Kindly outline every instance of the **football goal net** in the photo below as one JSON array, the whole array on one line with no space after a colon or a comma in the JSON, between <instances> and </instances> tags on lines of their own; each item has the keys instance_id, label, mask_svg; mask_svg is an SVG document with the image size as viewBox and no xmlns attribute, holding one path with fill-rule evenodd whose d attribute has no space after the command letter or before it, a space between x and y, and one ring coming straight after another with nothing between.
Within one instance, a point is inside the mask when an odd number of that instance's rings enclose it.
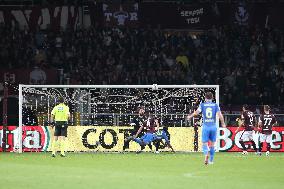
<instances>
[{"instance_id":1,"label":"football goal net","mask_svg":"<svg viewBox=\"0 0 284 189\"><path fill-rule=\"evenodd\" d=\"M14 137L12 150L19 152L37 152L50 151L53 138L54 130L50 125L50 115L53 108L58 102L59 97L63 97L70 110L70 118L68 122L68 133L66 145L67 151L78 152L94 152L98 151L111 152L121 152L125 144L125 140L130 134L133 129L132 121L137 115L137 108L143 106L147 112L155 116L159 121L161 128L166 128L168 136L173 147L176 151L186 152L201 151L201 116L189 121L185 118L198 107L199 103L204 101L206 92L211 91L214 95L214 102L219 103L219 85L153 85L19 85L19 125L13 129ZM125 150L130 151L136 151L139 146L134 142L130 142ZM161 152L170 150L161 144L160 148ZM150 151L149 147L146 147L145 151Z\"/></svg>"}]
</instances>

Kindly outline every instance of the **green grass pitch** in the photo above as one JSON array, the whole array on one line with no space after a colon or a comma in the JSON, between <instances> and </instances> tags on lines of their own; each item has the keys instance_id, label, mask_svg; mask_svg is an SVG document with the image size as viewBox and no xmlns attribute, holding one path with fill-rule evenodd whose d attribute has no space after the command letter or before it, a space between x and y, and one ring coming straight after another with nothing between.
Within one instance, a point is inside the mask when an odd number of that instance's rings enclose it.
<instances>
[{"instance_id":1,"label":"green grass pitch","mask_svg":"<svg viewBox=\"0 0 284 189\"><path fill-rule=\"evenodd\" d=\"M238 153L217 153L215 159L215 164L206 166L203 163L203 155L199 153L180 154L164 153L157 154L149 153L136 154L132 153L122 154L111 154L101 153L95 154L85 153L77 154L69 153L65 159L59 156L52 158L49 153L25 153L21 154L9 153L0 153L0 189L53 189L57 188L62 189L138 189L142 188L157 189L184 189L188 188L197 189L205 188L212 189L232 189L249 188L266 189L271 188L275 189L284 187L284 154L278 153L272 153L270 157L263 156L259 157L252 153L247 156L243 156Z\"/></svg>"}]
</instances>

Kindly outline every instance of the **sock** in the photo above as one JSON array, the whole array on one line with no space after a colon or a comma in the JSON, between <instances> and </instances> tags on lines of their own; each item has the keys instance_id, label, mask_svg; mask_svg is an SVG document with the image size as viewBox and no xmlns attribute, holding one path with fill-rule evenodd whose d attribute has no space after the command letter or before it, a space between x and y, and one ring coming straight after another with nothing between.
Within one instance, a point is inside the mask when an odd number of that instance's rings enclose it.
<instances>
[{"instance_id":1,"label":"sock","mask_svg":"<svg viewBox=\"0 0 284 189\"><path fill-rule=\"evenodd\" d=\"M267 143L267 151L270 151L271 146L270 143Z\"/></svg>"},{"instance_id":2,"label":"sock","mask_svg":"<svg viewBox=\"0 0 284 189\"><path fill-rule=\"evenodd\" d=\"M255 150L256 153L257 151L256 145L254 141L252 141L252 145L254 150Z\"/></svg>"},{"instance_id":3,"label":"sock","mask_svg":"<svg viewBox=\"0 0 284 189\"><path fill-rule=\"evenodd\" d=\"M65 155L65 140L61 140L60 142L60 146L61 154L64 155Z\"/></svg>"},{"instance_id":4,"label":"sock","mask_svg":"<svg viewBox=\"0 0 284 189\"><path fill-rule=\"evenodd\" d=\"M124 143L123 150L129 149L129 142L131 141L125 141Z\"/></svg>"},{"instance_id":5,"label":"sock","mask_svg":"<svg viewBox=\"0 0 284 189\"><path fill-rule=\"evenodd\" d=\"M142 144L140 147L141 147L141 151L143 151L145 149L145 145Z\"/></svg>"},{"instance_id":6,"label":"sock","mask_svg":"<svg viewBox=\"0 0 284 189\"><path fill-rule=\"evenodd\" d=\"M160 142L163 140L157 139L159 140L155 141L154 146L155 144L156 151L158 151L160 146Z\"/></svg>"},{"instance_id":7,"label":"sock","mask_svg":"<svg viewBox=\"0 0 284 189\"><path fill-rule=\"evenodd\" d=\"M203 143L202 150L203 148L203 153L204 155L208 155L208 148L207 144L204 145Z\"/></svg>"},{"instance_id":8,"label":"sock","mask_svg":"<svg viewBox=\"0 0 284 189\"><path fill-rule=\"evenodd\" d=\"M148 146L152 151L152 144L149 143Z\"/></svg>"},{"instance_id":9,"label":"sock","mask_svg":"<svg viewBox=\"0 0 284 189\"><path fill-rule=\"evenodd\" d=\"M262 150L263 144L261 141L259 144L259 152L263 151Z\"/></svg>"},{"instance_id":10,"label":"sock","mask_svg":"<svg viewBox=\"0 0 284 189\"><path fill-rule=\"evenodd\" d=\"M248 151L247 150L243 141L239 141L244 151Z\"/></svg>"},{"instance_id":11,"label":"sock","mask_svg":"<svg viewBox=\"0 0 284 189\"><path fill-rule=\"evenodd\" d=\"M214 147L210 147L210 152L209 150L210 156L210 162L213 162L215 151Z\"/></svg>"},{"instance_id":12,"label":"sock","mask_svg":"<svg viewBox=\"0 0 284 189\"><path fill-rule=\"evenodd\" d=\"M56 147L58 143L58 141L54 140L53 140L51 148L52 152L52 154L56 154Z\"/></svg>"}]
</instances>

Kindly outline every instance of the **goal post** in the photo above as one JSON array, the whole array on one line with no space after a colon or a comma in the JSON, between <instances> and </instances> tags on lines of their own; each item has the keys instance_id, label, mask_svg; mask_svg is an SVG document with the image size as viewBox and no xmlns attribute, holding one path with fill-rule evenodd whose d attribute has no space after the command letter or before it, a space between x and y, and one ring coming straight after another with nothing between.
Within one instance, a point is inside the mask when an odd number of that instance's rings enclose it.
<instances>
[{"instance_id":1,"label":"goal post","mask_svg":"<svg viewBox=\"0 0 284 189\"><path fill-rule=\"evenodd\" d=\"M29 134L23 135L25 127L29 126L32 115L27 115L31 112L38 114L39 111L47 115L42 122L49 120L50 109L52 109L56 103L56 99L60 96L64 97L67 103L71 104L72 122L73 125L82 125L76 127L91 126L89 125L98 126L108 125L107 129L111 130L113 125L117 127L117 135L122 132L120 128L129 122L129 118L135 113L135 107L142 105L147 106L148 110L162 119L173 119L175 127L185 126L185 118L192 109L198 99L199 102L204 101L205 92L210 91L214 93L214 101L219 105L219 85L159 85L155 84L151 85L27 85L19 84L19 118L17 148L20 153L24 152L23 145L26 149L24 142L29 143L23 139ZM95 117L101 120L95 123L92 121ZM41 147L44 145L42 141L37 141ZM47 136L43 140L51 140ZM31 135L37 134L30 131ZM39 119L35 122L39 125ZM99 136L101 140L102 132ZM105 144L108 147L112 145ZM94 131L98 132L99 128ZM122 117L126 117L124 121ZM52 132L47 135L52 135ZM220 146L217 143L216 147ZM46 146L45 150L49 149ZM100 122L104 124L99 125ZM184 151L188 151L186 148ZM84 139L79 139L83 141Z\"/></svg>"}]
</instances>

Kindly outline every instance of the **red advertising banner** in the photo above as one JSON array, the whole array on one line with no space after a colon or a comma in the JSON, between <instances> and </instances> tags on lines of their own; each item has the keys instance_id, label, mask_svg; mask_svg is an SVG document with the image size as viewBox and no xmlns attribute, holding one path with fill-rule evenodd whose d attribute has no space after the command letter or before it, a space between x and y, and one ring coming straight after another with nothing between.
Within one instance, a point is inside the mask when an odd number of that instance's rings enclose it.
<instances>
[{"instance_id":1,"label":"red advertising banner","mask_svg":"<svg viewBox=\"0 0 284 189\"><path fill-rule=\"evenodd\" d=\"M49 145L49 141L50 132L49 132L47 127L41 126L24 126L23 129L22 141L23 143L23 151L27 152L42 151L46 151ZM6 139L7 137L6 144L6 151L14 151L17 147L19 143L18 133L19 131L18 127L14 126L8 126L6 130ZM0 126L0 141L4 140L3 139L3 126ZM0 145L0 152L3 151L2 144L1 142Z\"/></svg>"},{"instance_id":2,"label":"red advertising banner","mask_svg":"<svg viewBox=\"0 0 284 189\"><path fill-rule=\"evenodd\" d=\"M79 23L82 23L82 13L79 12L82 10L80 7L72 6L51 6L47 7L35 6L30 7L14 6L0 6L0 21L8 25L13 25L18 24L22 29L25 27L30 30L35 31L38 27L45 30L50 25L51 29L59 31L60 29L64 29L67 27L75 28Z\"/></svg>"},{"instance_id":3,"label":"red advertising banner","mask_svg":"<svg viewBox=\"0 0 284 189\"><path fill-rule=\"evenodd\" d=\"M241 152L242 150L241 146L239 142L241 135L243 131L238 131L236 134L235 132L237 128L238 127L234 127L230 126L226 128L220 128L220 137L219 135L220 142L219 151L224 152ZM284 129L283 125L278 127L274 127L273 129L271 147L271 151L274 152L284 152ZM259 135L258 133L254 133L254 140L258 148ZM246 147L250 150L248 151L252 151L252 147L250 142L246 142ZM263 149L265 152L266 148L266 144L264 144Z\"/></svg>"}]
</instances>

